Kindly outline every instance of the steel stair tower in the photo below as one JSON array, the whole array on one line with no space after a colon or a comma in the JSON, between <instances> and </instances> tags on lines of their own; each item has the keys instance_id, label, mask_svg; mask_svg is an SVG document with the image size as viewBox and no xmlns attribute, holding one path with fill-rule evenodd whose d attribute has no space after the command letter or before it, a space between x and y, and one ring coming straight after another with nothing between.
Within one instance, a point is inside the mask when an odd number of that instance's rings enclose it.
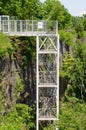
<instances>
[{"instance_id":1,"label":"steel stair tower","mask_svg":"<svg viewBox=\"0 0 86 130\"><path fill-rule=\"evenodd\" d=\"M36 111L37 119L37 130L44 130L45 125L45 123L47 127L47 125L53 123L51 124L55 126L54 129L56 130L58 129L56 125L55 124L56 121L57 123L59 111L59 36L57 31L56 29L56 33L50 33L41 35L37 35L37 51L36 49L37 57L37 75L36 74L37 80L36 78L37 84L37 93L36 91L37 97L37 113Z\"/></svg>"}]
</instances>

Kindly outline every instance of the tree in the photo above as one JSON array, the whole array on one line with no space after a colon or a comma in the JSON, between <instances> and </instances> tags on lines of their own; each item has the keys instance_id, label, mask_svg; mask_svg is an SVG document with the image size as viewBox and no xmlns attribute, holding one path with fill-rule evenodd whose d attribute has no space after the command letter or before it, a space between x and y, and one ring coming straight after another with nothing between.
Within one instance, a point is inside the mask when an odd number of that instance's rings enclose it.
<instances>
[{"instance_id":1,"label":"tree","mask_svg":"<svg viewBox=\"0 0 86 130\"><path fill-rule=\"evenodd\" d=\"M2 15L17 16L18 19L31 19L42 18L41 11L42 7L42 3L38 0L31 0L33 1L27 0L22 0L24 1L20 0L21 1L17 0L8 0L4 2L4 0L1 0L0 3L0 8L1 6L0 11Z\"/></svg>"},{"instance_id":2,"label":"tree","mask_svg":"<svg viewBox=\"0 0 86 130\"><path fill-rule=\"evenodd\" d=\"M13 108L12 109L10 112L10 113L7 114L2 120L1 122L0 120L0 129L3 130L9 130L7 129L12 130L30 130L34 128L35 127L34 120L33 122L34 117L32 113L32 108L31 108L24 104L18 104Z\"/></svg>"},{"instance_id":3,"label":"tree","mask_svg":"<svg viewBox=\"0 0 86 130\"><path fill-rule=\"evenodd\" d=\"M75 97L71 97L71 99L69 99L69 102L63 101L61 102L60 107L60 114L59 119L60 117L59 121L58 125L59 123L59 130L85 130L86 128L85 119L86 121L86 116L85 114L86 110L82 102L76 98Z\"/></svg>"},{"instance_id":4,"label":"tree","mask_svg":"<svg viewBox=\"0 0 86 130\"><path fill-rule=\"evenodd\" d=\"M66 8L65 10L65 7L62 5L61 4L58 0L46 0L44 3L44 9L45 11L44 18L46 18L50 20L50 19L53 20L58 20L59 25L59 29L68 28L71 24L71 16L68 12Z\"/></svg>"},{"instance_id":5,"label":"tree","mask_svg":"<svg viewBox=\"0 0 86 130\"><path fill-rule=\"evenodd\" d=\"M84 33L84 23L83 25L84 21L83 17L72 17L72 28L74 28L77 34L77 38L82 38Z\"/></svg>"},{"instance_id":6,"label":"tree","mask_svg":"<svg viewBox=\"0 0 86 130\"><path fill-rule=\"evenodd\" d=\"M84 29L86 32L86 14L84 14L83 17L83 23Z\"/></svg>"},{"instance_id":7,"label":"tree","mask_svg":"<svg viewBox=\"0 0 86 130\"><path fill-rule=\"evenodd\" d=\"M4 34L0 33L0 57L5 57L3 56L11 55L12 51L13 53L13 48L11 44L11 40Z\"/></svg>"}]
</instances>

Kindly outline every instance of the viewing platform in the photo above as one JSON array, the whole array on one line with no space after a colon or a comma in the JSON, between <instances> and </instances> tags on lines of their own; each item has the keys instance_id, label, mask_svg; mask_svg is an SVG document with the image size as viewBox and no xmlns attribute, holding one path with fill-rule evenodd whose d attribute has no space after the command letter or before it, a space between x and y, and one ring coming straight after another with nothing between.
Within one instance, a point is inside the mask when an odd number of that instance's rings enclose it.
<instances>
[{"instance_id":1,"label":"viewing platform","mask_svg":"<svg viewBox=\"0 0 86 130\"><path fill-rule=\"evenodd\" d=\"M57 21L45 20L19 20L14 17L10 18L9 16L3 15L1 16L0 17L0 32L3 33L7 34L9 36L17 36L22 37L35 36L36 38L36 77L35 75L36 81L36 130L44 129L44 122L47 126L48 123L52 123L50 124L55 125L55 123L58 119L59 109L59 38ZM57 126L55 126L56 128L57 130Z\"/></svg>"},{"instance_id":2,"label":"viewing platform","mask_svg":"<svg viewBox=\"0 0 86 130\"><path fill-rule=\"evenodd\" d=\"M53 35L57 34L57 29L58 31L57 26L57 21L53 21L41 20L18 20L10 19L9 16L5 16L3 15L1 16L0 17L0 32L2 32L8 34L10 36L16 36L14 35L21 36L37 36L38 34L41 35L51 34Z\"/></svg>"}]
</instances>

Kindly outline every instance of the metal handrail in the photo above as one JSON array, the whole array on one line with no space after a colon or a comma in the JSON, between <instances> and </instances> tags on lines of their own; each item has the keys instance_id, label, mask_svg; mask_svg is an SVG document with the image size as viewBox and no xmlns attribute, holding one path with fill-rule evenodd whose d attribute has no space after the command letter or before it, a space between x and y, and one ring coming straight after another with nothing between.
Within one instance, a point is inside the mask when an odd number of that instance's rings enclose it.
<instances>
[{"instance_id":1,"label":"metal handrail","mask_svg":"<svg viewBox=\"0 0 86 130\"><path fill-rule=\"evenodd\" d=\"M35 20L0 20L0 31L4 33L10 33L8 34L17 33L15 34L20 33L20 34L25 33L29 33L27 32L32 33L40 33L44 34L42 33L52 34L56 34L57 32L57 22L56 21L52 21L38 20L39 21Z\"/></svg>"}]
</instances>

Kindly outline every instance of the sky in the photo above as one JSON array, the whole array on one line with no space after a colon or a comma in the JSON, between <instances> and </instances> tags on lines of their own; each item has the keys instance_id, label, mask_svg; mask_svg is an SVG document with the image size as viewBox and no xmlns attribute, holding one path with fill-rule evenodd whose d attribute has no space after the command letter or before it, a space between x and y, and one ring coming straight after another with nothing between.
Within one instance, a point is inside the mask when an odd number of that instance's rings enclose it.
<instances>
[{"instance_id":1,"label":"sky","mask_svg":"<svg viewBox=\"0 0 86 130\"><path fill-rule=\"evenodd\" d=\"M83 16L81 15L86 14L86 0L59 0L61 3L61 5L62 3L69 12L72 16ZM41 0L43 2L46 0Z\"/></svg>"}]
</instances>

